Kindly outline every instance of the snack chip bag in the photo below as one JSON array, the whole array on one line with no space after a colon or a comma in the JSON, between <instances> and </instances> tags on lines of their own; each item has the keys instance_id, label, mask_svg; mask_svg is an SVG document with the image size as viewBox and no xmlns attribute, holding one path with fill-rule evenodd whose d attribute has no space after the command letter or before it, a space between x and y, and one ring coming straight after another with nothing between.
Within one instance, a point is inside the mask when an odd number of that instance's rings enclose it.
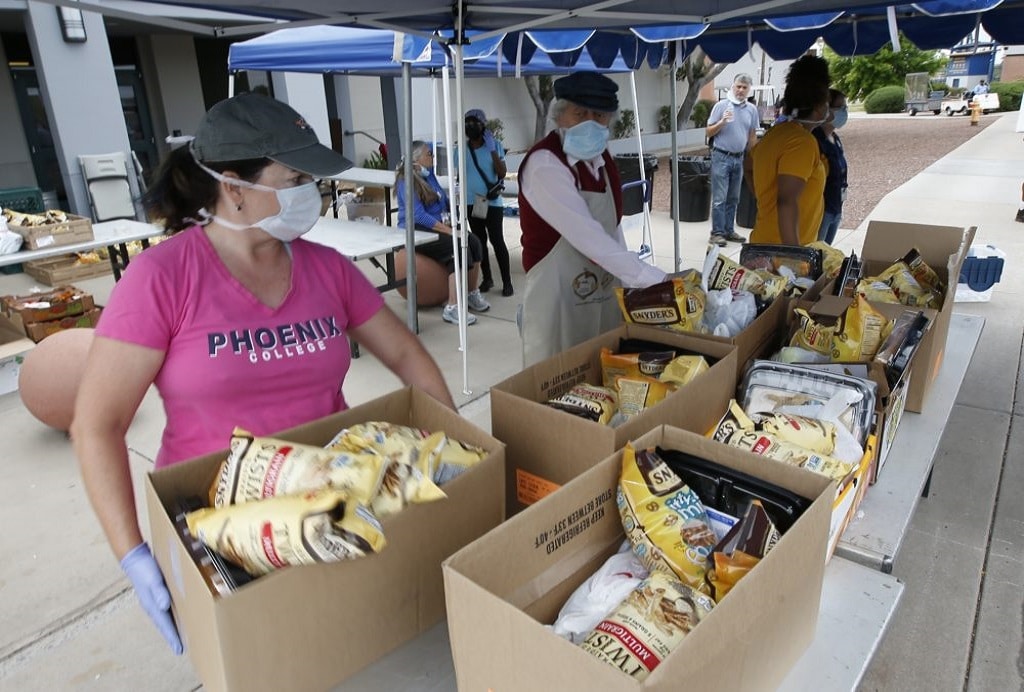
<instances>
[{"instance_id":1,"label":"snack chip bag","mask_svg":"<svg viewBox=\"0 0 1024 692\"><path fill-rule=\"evenodd\" d=\"M841 328L837 329L833 337L831 360L840 362L851 361L866 362L873 358L881 344L891 331L893 324L887 317L870 306L862 295L858 294L841 319Z\"/></svg>"},{"instance_id":2,"label":"snack chip bag","mask_svg":"<svg viewBox=\"0 0 1024 692\"><path fill-rule=\"evenodd\" d=\"M616 609L587 634L579 647L637 680L644 680L715 606L714 600L666 574L655 571L639 584Z\"/></svg>"},{"instance_id":3,"label":"snack chip bag","mask_svg":"<svg viewBox=\"0 0 1024 692\"><path fill-rule=\"evenodd\" d=\"M854 464L844 462L827 455L820 454L783 440L767 432L758 429L754 422L747 416L737 402L733 399L727 412L711 435L716 441L760 455L822 474L838 481L846 477L854 468Z\"/></svg>"},{"instance_id":4,"label":"snack chip bag","mask_svg":"<svg viewBox=\"0 0 1024 692\"><path fill-rule=\"evenodd\" d=\"M919 282L919 276L927 280L934 276L934 272L917 257L917 275L911 270L906 261L902 260L893 264L879 275L878 279L890 285L898 297L900 302L911 307L924 307L940 309L942 304L942 293L928 284ZM937 275L934 280L938 281Z\"/></svg>"},{"instance_id":5,"label":"snack chip bag","mask_svg":"<svg viewBox=\"0 0 1024 692\"><path fill-rule=\"evenodd\" d=\"M378 552L385 547L386 542L379 522L366 508L357 503L348 501L346 492L330 488L326 488L299 495L280 496L221 508L204 508L186 515L189 532L196 538L254 576L260 576L285 566L339 561Z\"/></svg>"},{"instance_id":6,"label":"snack chip bag","mask_svg":"<svg viewBox=\"0 0 1024 692\"><path fill-rule=\"evenodd\" d=\"M428 431L392 423L375 421L357 424L338 434L327 447L332 448L338 445L356 451L368 446L389 456L396 452L402 457L403 451L411 453L414 448L418 459L417 466L439 484L446 483L481 461L487 454L483 449L448 437L440 433L432 434L443 436L443 443L439 448L427 439L432 436Z\"/></svg>"},{"instance_id":7,"label":"snack chip bag","mask_svg":"<svg viewBox=\"0 0 1024 692\"><path fill-rule=\"evenodd\" d=\"M627 418L631 417L661 401L675 389L675 385L650 377L641 376L631 377L620 376L615 378L615 386L618 397L618 412Z\"/></svg>"},{"instance_id":8,"label":"snack chip bag","mask_svg":"<svg viewBox=\"0 0 1024 692\"><path fill-rule=\"evenodd\" d=\"M634 552L649 570L665 570L696 590L705 591L709 588L704 579L711 551L717 540L700 499L664 461L653 449L634 450L630 443L623 450L622 469L617 494L617 503L624 530L632 545Z\"/></svg>"},{"instance_id":9,"label":"snack chip bag","mask_svg":"<svg viewBox=\"0 0 1024 692\"><path fill-rule=\"evenodd\" d=\"M759 416L757 422L761 430L769 433L781 440L795 444L820 454L830 455L834 453L836 446L837 429L834 423L827 421L795 415L775 413L768 415Z\"/></svg>"},{"instance_id":10,"label":"snack chip bag","mask_svg":"<svg viewBox=\"0 0 1024 692\"><path fill-rule=\"evenodd\" d=\"M397 461L389 461L378 492L374 496L370 505L377 517L382 519L398 512L410 503L422 503L445 499L446 495L419 467Z\"/></svg>"},{"instance_id":11,"label":"snack chip bag","mask_svg":"<svg viewBox=\"0 0 1024 692\"><path fill-rule=\"evenodd\" d=\"M829 326L816 321L804 308L797 308L793 311L799 320L799 326L793 335L789 345L793 347L798 347L810 351L819 353L831 358L832 352L832 344L836 329L835 325Z\"/></svg>"},{"instance_id":12,"label":"snack chip bag","mask_svg":"<svg viewBox=\"0 0 1024 692\"><path fill-rule=\"evenodd\" d=\"M574 415L603 424L607 424L615 413L617 408L617 396L613 389L583 383L574 386L567 392L546 402L547 405Z\"/></svg>"},{"instance_id":13,"label":"snack chip bag","mask_svg":"<svg viewBox=\"0 0 1024 692\"><path fill-rule=\"evenodd\" d=\"M838 275L845 256L843 252L822 241L814 241L805 247L822 250L823 259L822 266L823 268L823 274L832 277Z\"/></svg>"},{"instance_id":14,"label":"snack chip bag","mask_svg":"<svg viewBox=\"0 0 1024 692\"><path fill-rule=\"evenodd\" d=\"M721 289L746 290L770 302L784 293L790 281L784 277L765 270L748 269L719 253L714 262L707 278L709 289Z\"/></svg>"},{"instance_id":15,"label":"snack chip bag","mask_svg":"<svg viewBox=\"0 0 1024 692\"><path fill-rule=\"evenodd\" d=\"M704 356L694 355L683 355L675 358L667 365L658 378L663 382L672 383L679 387L687 384L702 373L710 369L707 361Z\"/></svg>"},{"instance_id":16,"label":"snack chip bag","mask_svg":"<svg viewBox=\"0 0 1024 692\"><path fill-rule=\"evenodd\" d=\"M860 281L856 288L856 293L861 294L867 301L882 303L899 304L900 300L890 285L876 277L868 277Z\"/></svg>"},{"instance_id":17,"label":"snack chip bag","mask_svg":"<svg viewBox=\"0 0 1024 692\"><path fill-rule=\"evenodd\" d=\"M667 328L679 332L700 332L706 297L699 285L690 280L679 277L674 277L667 281L644 288L615 288L618 303L624 319L627 322Z\"/></svg>"},{"instance_id":18,"label":"snack chip bag","mask_svg":"<svg viewBox=\"0 0 1024 692\"><path fill-rule=\"evenodd\" d=\"M229 456L222 466L211 492L211 504L218 508L272 497L301 493L321 488L330 487L345 491L350 499L368 503L377 491L385 468L385 459L376 453L333 453L322 448L266 437L257 437L237 427L231 439Z\"/></svg>"},{"instance_id":19,"label":"snack chip bag","mask_svg":"<svg viewBox=\"0 0 1024 692\"><path fill-rule=\"evenodd\" d=\"M782 536L766 512L760 500L753 500L740 520L715 547L713 555L714 566L707 574L707 579L712 589L712 595L717 603L772 549Z\"/></svg>"},{"instance_id":20,"label":"snack chip bag","mask_svg":"<svg viewBox=\"0 0 1024 692\"><path fill-rule=\"evenodd\" d=\"M602 371L602 386L610 388L614 388L615 379L620 376L637 377L645 376L652 377L658 377L675 356L675 352L670 350L652 352L630 353L621 353L617 354L607 347L602 347L600 354Z\"/></svg>"}]
</instances>

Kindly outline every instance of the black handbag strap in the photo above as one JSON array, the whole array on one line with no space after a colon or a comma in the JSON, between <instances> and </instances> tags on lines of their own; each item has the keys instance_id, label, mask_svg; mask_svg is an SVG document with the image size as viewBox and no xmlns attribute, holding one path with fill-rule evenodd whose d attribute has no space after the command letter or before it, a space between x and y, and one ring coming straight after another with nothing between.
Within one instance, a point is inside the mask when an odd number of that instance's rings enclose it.
<instances>
[{"instance_id":1,"label":"black handbag strap","mask_svg":"<svg viewBox=\"0 0 1024 692\"><path fill-rule=\"evenodd\" d=\"M473 162L481 178L487 186L488 191L496 186L498 182L490 182L482 169L476 157L475 150L469 142L466 143L469 144L469 148Z\"/></svg>"}]
</instances>

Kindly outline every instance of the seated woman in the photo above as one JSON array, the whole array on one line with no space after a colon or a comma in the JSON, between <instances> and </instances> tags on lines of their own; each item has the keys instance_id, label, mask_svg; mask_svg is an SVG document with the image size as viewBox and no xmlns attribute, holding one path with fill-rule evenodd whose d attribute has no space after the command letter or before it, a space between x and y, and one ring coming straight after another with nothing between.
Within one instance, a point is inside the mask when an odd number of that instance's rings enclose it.
<instances>
[{"instance_id":1,"label":"seated woman","mask_svg":"<svg viewBox=\"0 0 1024 692\"><path fill-rule=\"evenodd\" d=\"M433 154L431 146L425 142L417 140L412 143L412 158L415 175L413 181L415 193L413 197L414 223L417 230L432 231L440 234L439 240L416 247L416 254L431 258L445 268L448 274L448 294L442 317L446 322L458 324L458 313L456 303L456 284L453 242L451 238L452 230L448 220L449 199L433 172ZM479 272L482 250L478 239L472 234L466 234L469 256L467 278L471 289L466 300L468 309L477 312L484 312L490 309L490 305L479 292ZM404 162L397 169L395 186L398 210L398 226L404 229L406 221ZM467 324L475 324L475 315L467 315Z\"/></svg>"}]
</instances>

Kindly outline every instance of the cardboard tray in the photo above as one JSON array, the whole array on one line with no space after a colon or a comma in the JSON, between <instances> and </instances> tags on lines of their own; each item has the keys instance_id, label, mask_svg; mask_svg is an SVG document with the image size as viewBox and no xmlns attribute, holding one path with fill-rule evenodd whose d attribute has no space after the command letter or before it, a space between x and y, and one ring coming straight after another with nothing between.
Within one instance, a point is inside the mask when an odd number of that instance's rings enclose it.
<instances>
[{"instance_id":1,"label":"cardboard tray","mask_svg":"<svg viewBox=\"0 0 1024 692\"><path fill-rule=\"evenodd\" d=\"M89 311L95 307L92 295L73 286L65 286L56 287L53 291L17 296L5 296L2 300L4 310L8 314L17 314L22 322L26 324L33 322L50 320L79 315ZM70 294L75 296L74 300L61 300L61 294Z\"/></svg>"},{"instance_id":2,"label":"cardboard tray","mask_svg":"<svg viewBox=\"0 0 1024 692\"><path fill-rule=\"evenodd\" d=\"M73 254L23 262L26 274L47 285L56 286L75 281L110 274L112 270L111 263L107 260L94 263L82 264L77 263L77 256Z\"/></svg>"},{"instance_id":3,"label":"cardboard tray","mask_svg":"<svg viewBox=\"0 0 1024 692\"><path fill-rule=\"evenodd\" d=\"M227 450L151 472L146 479L146 494L153 549L172 596L174 615L187 652L206 690L324 690L438 623L445 615L441 561L501 522L504 515L504 445L422 392L407 387L351 409L275 435L292 441L322 445L341 429L362 421L381 420L449 433L451 437L482 447L490 453L481 463L445 485L446 500L412 506L382 521L388 546L378 555L338 563L286 568L248 583L224 598L215 597L176 532L173 517L176 500L206 493Z\"/></svg>"},{"instance_id":4,"label":"cardboard tray","mask_svg":"<svg viewBox=\"0 0 1024 692\"><path fill-rule=\"evenodd\" d=\"M24 240L24 249L40 249L50 247L66 245L93 240L94 236L91 220L72 214L67 214L67 222L47 224L37 226L27 226L9 225L9 229L23 236Z\"/></svg>"},{"instance_id":5,"label":"cardboard tray","mask_svg":"<svg viewBox=\"0 0 1024 692\"><path fill-rule=\"evenodd\" d=\"M624 537L615 497L621 466L621 451L606 458L557 491L451 556L444 564L449 633L459 690L551 690L584 692L710 690L775 690L812 640L818 616L830 512L837 487L824 476L752 455L676 428L661 426L636 440L636 447L664 446L686 451L782 486L814 501L770 552L642 683L546 629L575 588L616 551Z\"/></svg>"}]
</instances>

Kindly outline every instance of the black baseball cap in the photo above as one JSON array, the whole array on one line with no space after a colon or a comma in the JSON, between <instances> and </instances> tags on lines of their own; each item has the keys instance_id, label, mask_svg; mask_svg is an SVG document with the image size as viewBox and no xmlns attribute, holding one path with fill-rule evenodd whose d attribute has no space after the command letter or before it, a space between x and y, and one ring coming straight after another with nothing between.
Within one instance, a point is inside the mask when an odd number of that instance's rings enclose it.
<instances>
[{"instance_id":1,"label":"black baseball cap","mask_svg":"<svg viewBox=\"0 0 1024 692\"><path fill-rule=\"evenodd\" d=\"M335 151L321 144L312 128L300 114L285 103L261 94L246 92L217 103L205 114L197 128L192 145L195 156L201 162L237 161L267 158L293 169L317 178L333 176L353 166L352 162Z\"/></svg>"},{"instance_id":2,"label":"black baseball cap","mask_svg":"<svg viewBox=\"0 0 1024 692\"><path fill-rule=\"evenodd\" d=\"M608 77L595 72L582 71L554 80L553 87L556 98L563 99L598 112L615 112L619 106L617 97L618 85Z\"/></svg>"}]
</instances>

